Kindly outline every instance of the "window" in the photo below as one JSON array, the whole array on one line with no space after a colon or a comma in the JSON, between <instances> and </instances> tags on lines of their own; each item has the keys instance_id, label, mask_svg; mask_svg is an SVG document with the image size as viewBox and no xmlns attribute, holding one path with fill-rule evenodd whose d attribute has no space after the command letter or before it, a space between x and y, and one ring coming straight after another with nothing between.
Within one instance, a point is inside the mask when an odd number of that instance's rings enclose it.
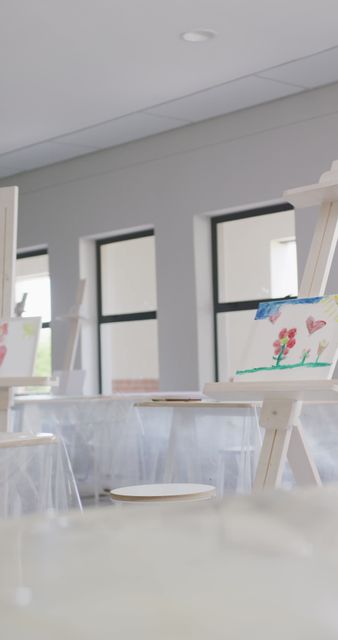
<instances>
[{"instance_id":1,"label":"window","mask_svg":"<svg viewBox=\"0 0 338 640\"><path fill-rule=\"evenodd\" d=\"M119 392L154 391L159 388L158 346L157 333L157 312L155 253L155 237L152 229L99 240L96 243L97 256L99 357L100 392L106 393Z\"/></svg>"},{"instance_id":2,"label":"window","mask_svg":"<svg viewBox=\"0 0 338 640\"><path fill-rule=\"evenodd\" d=\"M42 316L42 326L38 348L34 374L40 376L47 376L51 375L51 330L50 326L51 316L51 304L50 283L48 254L47 250L35 250L28 252L20 252L17 257L16 268L15 299L16 303L22 301L24 294L27 294L24 306L24 310L21 316ZM43 387L39 391L46 391Z\"/></svg>"},{"instance_id":3,"label":"window","mask_svg":"<svg viewBox=\"0 0 338 640\"><path fill-rule=\"evenodd\" d=\"M238 367L242 352L259 303L266 300L298 296L298 281L294 210L290 204L278 205L212 218L212 258L214 311L215 361L215 380L225 380L232 376Z\"/></svg>"}]
</instances>

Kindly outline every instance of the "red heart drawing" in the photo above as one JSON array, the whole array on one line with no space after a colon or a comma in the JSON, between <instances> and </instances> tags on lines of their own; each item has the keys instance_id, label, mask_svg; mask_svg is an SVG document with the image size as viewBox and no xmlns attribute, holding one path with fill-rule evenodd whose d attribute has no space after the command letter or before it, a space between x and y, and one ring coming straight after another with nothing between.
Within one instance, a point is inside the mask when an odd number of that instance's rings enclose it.
<instances>
[{"instance_id":1,"label":"red heart drawing","mask_svg":"<svg viewBox=\"0 0 338 640\"><path fill-rule=\"evenodd\" d=\"M0 366L1 366L3 362L7 352L7 347L4 345L0 345Z\"/></svg>"},{"instance_id":2,"label":"red heart drawing","mask_svg":"<svg viewBox=\"0 0 338 640\"><path fill-rule=\"evenodd\" d=\"M310 335L322 328L327 324L325 321L321 320L317 320L317 321L311 316L309 316L306 321L306 324L308 331Z\"/></svg>"},{"instance_id":3,"label":"red heart drawing","mask_svg":"<svg viewBox=\"0 0 338 640\"><path fill-rule=\"evenodd\" d=\"M277 321L281 314L281 311L276 311L276 313L270 315L269 318L270 322L273 324Z\"/></svg>"}]
</instances>

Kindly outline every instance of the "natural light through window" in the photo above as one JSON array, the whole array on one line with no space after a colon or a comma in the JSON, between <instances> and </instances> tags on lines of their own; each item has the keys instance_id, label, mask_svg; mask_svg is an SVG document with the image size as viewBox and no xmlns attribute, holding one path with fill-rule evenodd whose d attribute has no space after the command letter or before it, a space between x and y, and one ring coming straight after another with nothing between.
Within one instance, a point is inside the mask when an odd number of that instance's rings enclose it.
<instances>
[{"instance_id":1,"label":"natural light through window","mask_svg":"<svg viewBox=\"0 0 338 640\"><path fill-rule=\"evenodd\" d=\"M153 230L136 232L97 241L99 297L100 354L101 386L103 393L120 392L148 392L157 391L159 387L156 276L155 239Z\"/></svg>"},{"instance_id":2,"label":"natural light through window","mask_svg":"<svg viewBox=\"0 0 338 640\"><path fill-rule=\"evenodd\" d=\"M215 322L215 378L221 380L226 380L233 375L239 364L259 302L266 300L298 296L297 250L295 230L295 214L293 208L287 204L278 205L221 216L212 220L213 248L213 275Z\"/></svg>"},{"instance_id":3,"label":"natural light through window","mask_svg":"<svg viewBox=\"0 0 338 640\"><path fill-rule=\"evenodd\" d=\"M51 376L51 330L50 326L51 314L51 298L50 287L49 264L48 255L46 251L36 252L24 253L18 256L16 267L15 302L18 303L22 301L25 293L27 294L24 305L24 310L21 316L40 316L42 319L42 323L34 373L39 376ZM35 391L47 391L43 387Z\"/></svg>"},{"instance_id":4,"label":"natural light through window","mask_svg":"<svg viewBox=\"0 0 338 640\"><path fill-rule=\"evenodd\" d=\"M272 240L270 247L270 270L271 284L270 289L272 298L291 296L297 296L298 292L298 280L297 253L296 238L288 238Z\"/></svg>"}]
</instances>

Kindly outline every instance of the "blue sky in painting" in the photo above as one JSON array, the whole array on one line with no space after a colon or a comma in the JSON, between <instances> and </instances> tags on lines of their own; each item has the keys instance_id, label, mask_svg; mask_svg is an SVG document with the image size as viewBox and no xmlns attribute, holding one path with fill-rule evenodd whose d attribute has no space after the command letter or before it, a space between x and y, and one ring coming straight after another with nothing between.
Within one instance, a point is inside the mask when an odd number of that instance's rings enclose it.
<instances>
[{"instance_id":1,"label":"blue sky in painting","mask_svg":"<svg viewBox=\"0 0 338 640\"><path fill-rule=\"evenodd\" d=\"M259 320L268 318L278 312L278 311L282 305L287 304L289 305L292 304L296 305L301 304L315 304L321 301L325 296L321 296L319 297L286 299L282 300L260 303L256 313L255 320Z\"/></svg>"}]
</instances>

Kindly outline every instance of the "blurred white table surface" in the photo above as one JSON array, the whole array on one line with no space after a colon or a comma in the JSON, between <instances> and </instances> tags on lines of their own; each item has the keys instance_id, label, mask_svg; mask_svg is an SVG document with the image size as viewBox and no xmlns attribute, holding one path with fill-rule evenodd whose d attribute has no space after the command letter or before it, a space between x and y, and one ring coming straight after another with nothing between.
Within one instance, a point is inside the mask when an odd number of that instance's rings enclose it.
<instances>
[{"instance_id":1,"label":"blurred white table surface","mask_svg":"<svg viewBox=\"0 0 338 640\"><path fill-rule=\"evenodd\" d=\"M286 640L338 640L338 488L325 488L305 491L266 493L253 497L231 498L222 503L208 502L185 504L110 506L89 510L83 514L24 518L0 524L0 613L2 637L11 640L87 640L113 638L128 640L225 640Z\"/></svg>"}]
</instances>

